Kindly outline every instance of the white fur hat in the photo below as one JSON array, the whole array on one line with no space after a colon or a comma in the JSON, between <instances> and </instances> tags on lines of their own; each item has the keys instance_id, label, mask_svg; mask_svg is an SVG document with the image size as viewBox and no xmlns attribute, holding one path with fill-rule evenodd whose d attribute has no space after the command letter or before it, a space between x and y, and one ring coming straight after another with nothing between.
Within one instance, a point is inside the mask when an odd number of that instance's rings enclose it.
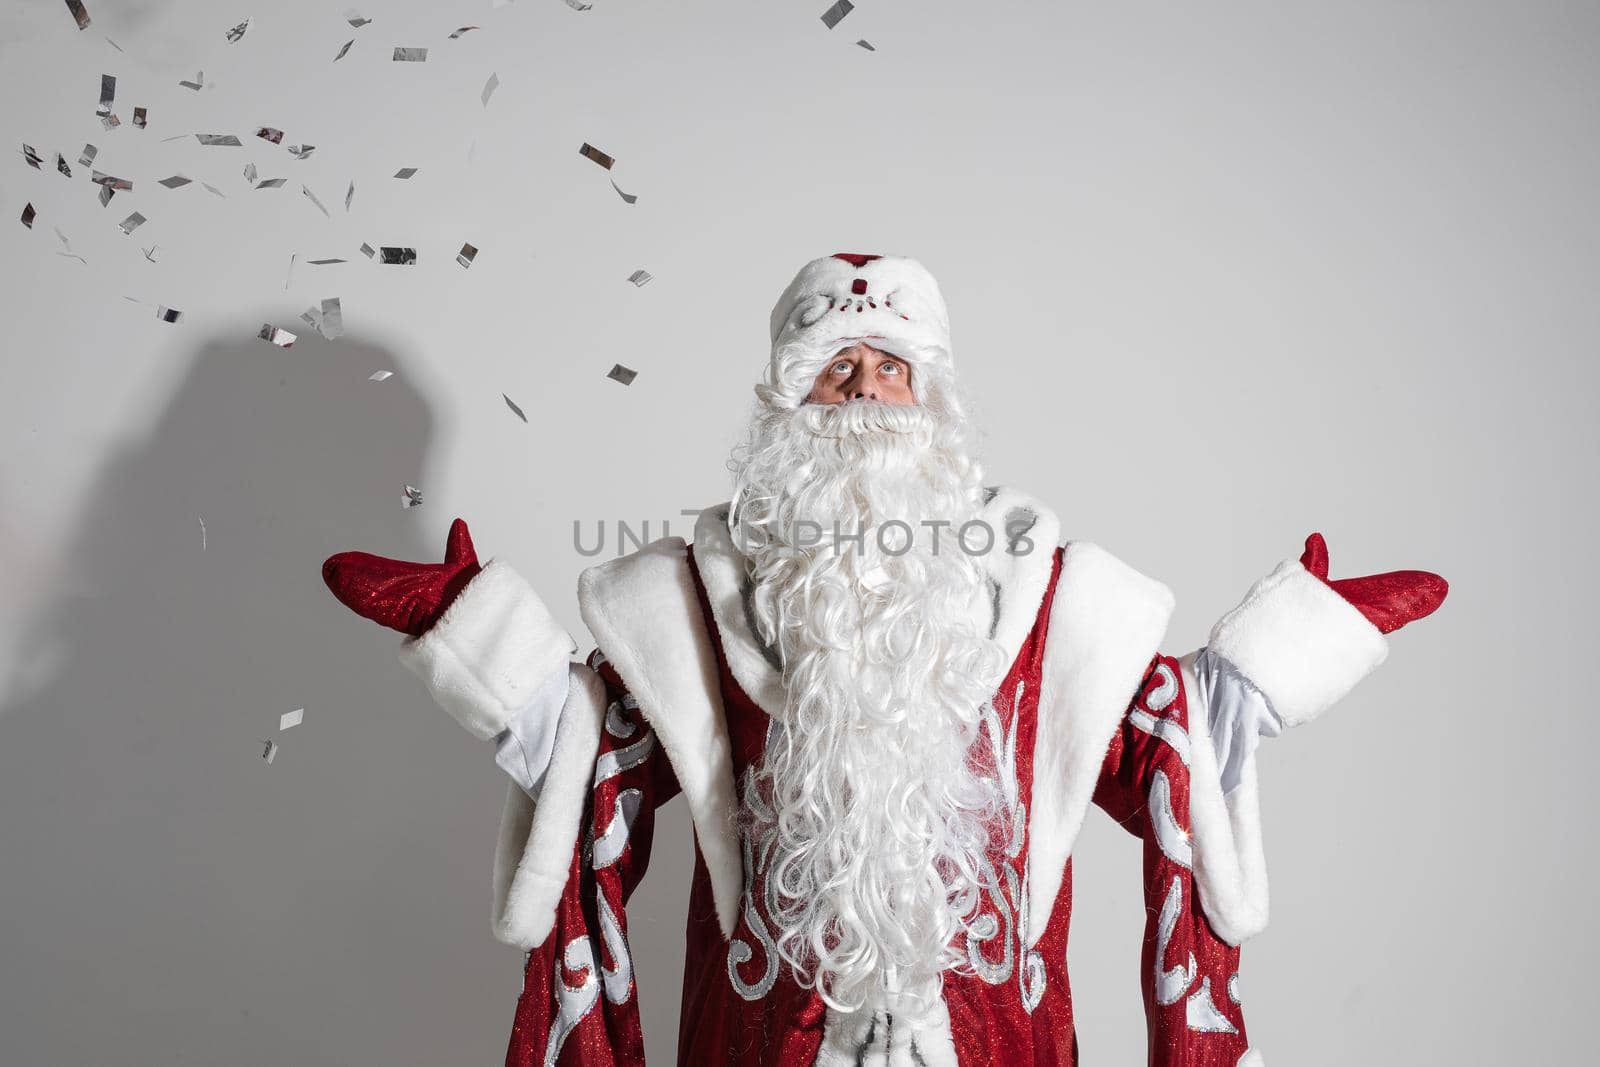
<instances>
[{"instance_id":1,"label":"white fur hat","mask_svg":"<svg viewBox=\"0 0 1600 1067\"><path fill-rule=\"evenodd\" d=\"M928 402L951 373L948 314L945 301L932 274L915 259L854 253L839 253L807 263L780 296L770 316L771 362L763 399L791 406L802 403L823 363L839 350L861 341L905 359L913 368L913 381L919 400Z\"/></svg>"}]
</instances>

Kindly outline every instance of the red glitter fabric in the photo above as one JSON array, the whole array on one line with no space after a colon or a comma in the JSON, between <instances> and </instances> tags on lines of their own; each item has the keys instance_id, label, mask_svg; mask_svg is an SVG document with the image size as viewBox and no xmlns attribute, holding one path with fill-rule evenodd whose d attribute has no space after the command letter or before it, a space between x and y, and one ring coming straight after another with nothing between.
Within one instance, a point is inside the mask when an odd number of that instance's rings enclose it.
<instances>
[{"instance_id":1,"label":"red glitter fabric","mask_svg":"<svg viewBox=\"0 0 1600 1067\"><path fill-rule=\"evenodd\" d=\"M323 580L334 596L355 613L381 625L418 637L427 631L480 569L466 524L458 517L449 529L444 562L437 564L407 562L360 552L340 552L323 563Z\"/></svg>"},{"instance_id":2,"label":"red glitter fabric","mask_svg":"<svg viewBox=\"0 0 1600 1067\"><path fill-rule=\"evenodd\" d=\"M1141 969L1152 1067L1233 1067L1247 1047L1240 1006L1231 998L1240 953L1217 938L1200 910L1191 869L1162 849L1166 815L1188 844L1189 775L1183 754L1158 733L1188 731L1187 706L1175 659L1157 656L1106 755L1093 799L1144 841L1144 894L1148 916ZM596 784L551 936L530 955L506 1061L508 1067L635 1067L644 1063L643 1041L626 944L625 904L648 864L654 809L679 790L658 744L642 760ZM749 885L732 938L722 936L707 871L697 850L687 923L678 1062L685 1067L801 1067L815 1062L828 1016L819 997L796 984L788 968L770 956L762 887ZM1025 878L1028 852L1025 837L1020 843L994 842L989 853L1002 889L985 897L985 908L994 911L998 935L977 947L990 976L947 974L944 993L959 1063L1076 1067L1078 1053L1066 966L1071 887L1070 862L1043 937L1033 946L1023 944ZM993 701L1001 734L1014 739L1019 796L1031 800L1033 750L1047 625L1063 558L1058 550L1050 583L1034 625ZM718 648L720 681L732 746L736 783L763 752L768 717L734 680ZM623 737L608 727L601 741L601 762L629 763L622 755L651 733L619 678L596 654ZM620 858L600 865L594 843L605 836L627 790L638 790L638 808ZM699 591L706 622L715 629L702 586Z\"/></svg>"},{"instance_id":3,"label":"red glitter fabric","mask_svg":"<svg viewBox=\"0 0 1600 1067\"><path fill-rule=\"evenodd\" d=\"M1367 576L1328 580L1329 557L1325 540L1319 532L1308 536L1300 562L1311 574L1320 579L1360 611L1380 632L1387 634L1430 614L1441 605L1448 593L1448 582L1436 573L1417 570L1402 570Z\"/></svg>"}]
</instances>

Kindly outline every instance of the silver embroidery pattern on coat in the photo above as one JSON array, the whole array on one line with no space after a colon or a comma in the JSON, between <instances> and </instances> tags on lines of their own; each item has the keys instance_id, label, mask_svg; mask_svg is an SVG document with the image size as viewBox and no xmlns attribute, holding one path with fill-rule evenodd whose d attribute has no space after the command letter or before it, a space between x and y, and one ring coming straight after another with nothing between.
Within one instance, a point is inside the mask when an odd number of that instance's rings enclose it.
<instances>
[{"instance_id":1,"label":"silver embroidery pattern on coat","mask_svg":"<svg viewBox=\"0 0 1600 1067\"><path fill-rule=\"evenodd\" d=\"M1172 879L1159 916L1154 967L1154 993L1157 1004L1169 1007L1183 997L1192 983L1198 970L1195 956L1190 953L1186 964L1170 969L1164 967L1170 941L1183 907L1183 889L1181 877L1175 875Z\"/></svg>"},{"instance_id":2,"label":"silver embroidery pattern on coat","mask_svg":"<svg viewBox=\"0 0 1600 1067\"><path fill-rule=\"evenodd\" d=\"M1192 869L1192 844L1188 832L1182 829L1175 816L1172 803L1170 782L1164 772L1157 769L1154 773L1150 791L1148 809L1152 827L1161 852L1169 859L1187 869Z\"/></svg>"},{"instance_id":3,"label":"silver embroidery pattern on coat","mask_svg":"<svg viewBox=\"0 0 1600 1067\"><path fill-rule=\"evenodd\" d=\"M625 937L605 895L601 892L598 896L598 917L601 936L605 947L615 963L614 967L601 966L603 988L607 1000L615 1005L627 1002L633 988L633 973L630 954Z\"/></svg>"},{"instance_id":4,"label":"silver embroidery pattern on coat","mask_svg":"<svg viewBox=\"0 0 1600 1067\"><path fill-rule=\"evenodd\" d=\"M1237 1034L1237 1029L1217 1008L1210 994L1210 977L1204 977L1200 986L1186 1001L1186 1021L1189 1029L1194 1032Z\"/></svg>"},{"instance_id":5,"label":"silver embroidery pattern on coat","mask_svg":"<svg viewBox=\"0 0 1600 1067\"><path fill-rule=\"evenodd\" d=\"M1186 768L1190 763L1190 739L1188 734L1176 720L1156 717L1141 709L1135 709L1129 713L1128 719L1133 726L1167 744L1171 748Z\"/></svg>"},{"instance_id":6,"label":"silver embroidery pattern on coat","mask_svg":"<svg viewBox=\"0 0 1600 1067\"><path fill-rule=\"evenodd\" d=\"M644 762L653 750L656 740L654 730L646 730L638 740L624 748L606 752L600 755L596 762L594 785L596 786Z\"/></svg>"},{"instance_id":7,"label":"silver embroidery pattern on coat","mask_svg":"<svg viewBox=\"0 0 1600 1067\"><path fill-rule=\"evenodd\" d=\"M731 985L744 1000L753 1001L764 998L776 983L781 962L776 941L755 904L754 888L763 878L772 845L773 832L763 835L761 863L757 864L748 832L740 836L744 871L743 913L746 925L761 947L764 958L764 971L754 983L747 982L741 977L739 967L755 958L754 948L742 938L730 939L727 961L727 971ZM776 911L773 888L769 885L765 894L769 913ZM755 788L753 769L748 769L746 775L746 790Z\"/></svg>"},{"instance_id":8,"label":"silver embroidery pattern on coat","mask_svg":"<svg viewBox=\"0 0 1600 1067\"><path fill-rule=\"evenodd\" d=\"M556 960L553 985L557 1009L547 1041L544 1057L544 1067L554 1067L567 1037L594 1008L598 1001L600 992L600 981L597 976L592 944L587 937L577 937L568 943L561 957ZM567 969L583 975L577 985L568 985L563 974L563 960Z\"/></svg>"},{"instance_id":9,"label":"silver embroidery pattern on coat","mask_svg":"<svg viewBox=\"0 0 1600 1067\"><path fill-rule=\"evenodd\" d=\"M612 816L606 828L594 837L592 866L597 870L610 866L620 858L627 845L633 824L637 818L642 802L642 790L630 787L621 791L615 798Z\"/></svg>"}]
</instances>

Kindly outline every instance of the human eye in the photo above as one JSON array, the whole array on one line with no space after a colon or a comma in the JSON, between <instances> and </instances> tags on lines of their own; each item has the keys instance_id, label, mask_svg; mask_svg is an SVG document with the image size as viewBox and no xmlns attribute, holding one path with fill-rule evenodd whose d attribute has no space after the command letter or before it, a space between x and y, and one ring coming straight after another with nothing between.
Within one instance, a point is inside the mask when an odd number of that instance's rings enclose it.
<instances>
[{"instance_id":1,"label":"human eye","mask_svg":"<svg viewBox=\"0 0 1600 1067\"><path fill-rule=\"evenodd\" d=\"M849 374L853 372L853 367L848 361L842 360L833 364L830 370L832 374Z\"/></svg>"},{"instance_id":2,"label":"human eye","mask_svg":"<svg viewBox=\"0 0 1600 1067\"><path fill-rule=\"evenodd\" d=\"M898 375L902 373L901 365L897 361L889 360L879 366L879 373L890 375Z\"/></svg>"}]
</instances>

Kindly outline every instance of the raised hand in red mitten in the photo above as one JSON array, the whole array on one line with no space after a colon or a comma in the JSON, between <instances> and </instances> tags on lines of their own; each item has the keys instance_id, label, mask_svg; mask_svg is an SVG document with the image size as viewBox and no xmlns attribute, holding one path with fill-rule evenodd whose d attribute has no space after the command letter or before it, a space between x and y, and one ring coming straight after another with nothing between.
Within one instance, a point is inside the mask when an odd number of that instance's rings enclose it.
<instances>
[{"instance_id":1,"label":"raised hand in red mitten","mask_svg":"<svg viewBox=\"0 0 1600 1067\"><path fill-rule=\"evenodd\" d=\"M418 638L430 628L469 581L481 571L466 524L457 517L449 530L443 564L406 562L361 552L341 552L327 559L322 568L324 582L337 599L356 614L382 625Z\"/></svg>"},{"instance_id":2,"label":"raised hand in red mitten","mask_svg":"<svg viewBox=\"0 0 1600 1067\"><path fill-rule=\"evenodd\" d=\"M1449 585L1442 576L1431 572L1410 570L1388 572L1381 574L1328 581L1328 549L1321 533L1313 533L1307 538L1300 562L1309 573L1321 580L1361 612L1380 632L1387 634L1430 614L1445 600Z\"/></svg>"}]
</instances>

